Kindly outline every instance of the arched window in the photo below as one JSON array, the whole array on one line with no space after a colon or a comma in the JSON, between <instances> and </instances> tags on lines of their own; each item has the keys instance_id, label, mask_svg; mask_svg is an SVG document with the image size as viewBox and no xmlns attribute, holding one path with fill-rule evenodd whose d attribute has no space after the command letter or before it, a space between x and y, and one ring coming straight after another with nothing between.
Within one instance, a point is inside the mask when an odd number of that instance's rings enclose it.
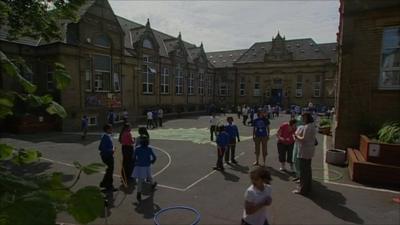
<instances>
[{"instance_id":1,"label":"arched window","mask_svg":"<svg viewBox=\"0 0 400 225\"><path fill-rule=\"evenodd\" d=\"M96 36L95 37L93 41L93 44L99 46L108 48L111 47L111 42L110 38L106 35L105 34L101 34Z\"/></svg>"},{"instance_id":2,"label":"arched window","mask_svg":"<svg viewBox=\"0 0 400 225\"><path fill-rule=\"evenodd\" d=\"M153 49L153 46L151 41L147 39L144 39L143 44L143 46L144 48Z\"/></svg>"}]
</instances>

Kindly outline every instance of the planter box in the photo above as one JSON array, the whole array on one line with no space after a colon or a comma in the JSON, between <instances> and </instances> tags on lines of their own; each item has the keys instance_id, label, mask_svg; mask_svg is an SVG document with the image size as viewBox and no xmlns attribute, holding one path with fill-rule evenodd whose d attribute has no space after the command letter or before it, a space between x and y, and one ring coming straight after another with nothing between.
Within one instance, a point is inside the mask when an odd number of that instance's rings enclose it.
<instances>
[{"instance_id":1,"label":"planter box","mask_svg":"<svg viewBox=\"0 0 400 225\"><path fill-rule=\"evenodd\" d=\"M360 135L360 151L362 155L367 162L370 162L382 164L386 164L396 166L400 166L400 144L386 144L375 141L370 140L367 136L363 135Z\"/></svg>"},{"instance_id":2,"label":"planter box","mask_svg":"<svg viewBox=\"0 0 400 225\"><path fill-rule=\"evenodd\" d=\"M40 117L33 115L28 115L20 117L7 120L7 127L9 131L16 133L30 133L41 132L54 131L59 129L61 124L60 119L54 116L44 116Z\"/></svg>"},{"instance_id":3,"label":"planter box","mask_svg":"<svg viewBox=\"0 0 400 225\"><path fill-rule=\"evenodd\" d=\"M347 155L349 163L349 173L352 180L356 182L374 184L378 184L380 185L385 184L396 185L396 186L400 185L400 166L394 166L390 165L373 163L365 161L364 157L359 150L349 148L347 151Z\"/></svg>"}]
</instances>

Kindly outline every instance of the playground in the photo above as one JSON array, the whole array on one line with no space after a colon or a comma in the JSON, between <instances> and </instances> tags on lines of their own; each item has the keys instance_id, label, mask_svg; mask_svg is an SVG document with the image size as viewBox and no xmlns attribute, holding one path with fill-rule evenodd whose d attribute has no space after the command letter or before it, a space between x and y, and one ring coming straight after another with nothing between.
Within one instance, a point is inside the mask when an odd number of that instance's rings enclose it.
<instances>
[{"instance_id":1,"label":"playground","mask_svg":"<svg viewBox=\"0 0 400 225\"><path fill-rule=\"evenodd\" d=\"M166 121L163 128L150 130L150 144L159 158L152 168L153 175L158 184L154 193L148 191L139 205L135 197L135 187L124 187L120 179L121 155L117 148L114 175L114 186L120 189L107 197L108 205L103 216L91 224L155 224L154 217L160 211L170 207L181 206L181 208L163 211L157 218L158 224L191 224L198 218L200 224L239 224L242 215L244 192L250 184L248 173L254 160L254 143L252 139L252 127L243 125L234 115L236 124L238 125L241 139L237 146L236 157L239 165L225 165L225 172L212 170L217 158L215 143L210 141L209 124L209 116L199 116ZM392 202L392 198L399 195L399 190L363 186L352 182L348 176L347 168L332 166L324 163L324 154L330 144L330 137L318 135L318 144L313 162L313 193L307 197L290 193L297 185L291 181L291 174L279 170L275 133L280 124L290 118L286 114L271 121L271 137L268 143L267 167L272 175L272 204L268 209L270 224L400 224L399 204ZM101 161L97 148L101 132L91 132L85 141L80 139L80 133L55 133L24 135L11 135L1 138L3 142L13 144L19 147L37 148L43 155L39 163L28 167L22 172L28 174L34 174L59 170L65 174L64 181L70 183L75 172L73 161L79 161L82 165ZM98 186L103 174L81 176L78 186L94 185ZM73 224L73 219L66 213L57 218L60 223ZM117 136L118 128L115 132L114 144L118 145ZM227 116L218 115L222 124ZM137 137L137 128L132 133Z\"/></svg>"}]
</instances>

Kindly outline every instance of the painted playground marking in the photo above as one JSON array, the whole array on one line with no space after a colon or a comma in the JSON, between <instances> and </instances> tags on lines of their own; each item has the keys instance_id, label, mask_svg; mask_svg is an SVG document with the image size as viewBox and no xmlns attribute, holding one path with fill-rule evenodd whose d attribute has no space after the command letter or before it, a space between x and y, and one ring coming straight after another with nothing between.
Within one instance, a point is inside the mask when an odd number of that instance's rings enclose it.
<instances>
[{"instance_id":1,"label":"painted playground marking","mask_svg":"<svg viewBox=\"0 0 400 225\"><path fill-rule=\"evenodd\" d=\"M332 181L329 180L329 168L327 163L326 162L326 153L328 149L327 142L327 137L328 136L324 135L323 158L324 168L324 183L335 185L352 188L367 190L372 191L383 192L396 194L400 194L400 192L387 189L379 188L366 187L364 186L350 184L340 183Z\"/></svg>"}]
</instances>

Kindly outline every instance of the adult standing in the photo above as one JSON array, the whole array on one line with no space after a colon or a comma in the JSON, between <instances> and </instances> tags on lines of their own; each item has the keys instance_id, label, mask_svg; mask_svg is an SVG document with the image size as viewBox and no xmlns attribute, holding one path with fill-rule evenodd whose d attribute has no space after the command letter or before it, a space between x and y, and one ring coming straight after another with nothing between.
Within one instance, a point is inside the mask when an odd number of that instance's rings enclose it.
<instances>
[{"instance_id":1,"label":"adult standing","mask_svg":"<svg viewBox=\"0 0 400 225\"><path fill-rule=\"evenodd\" d=\"M293 163L292 158L293 148L295 140L294 141L294 136L296 129L296 120L293 119L288 122L284 122L279 128L277 132L278 141L277 144L278 151L279 157L279 161L281 164L280 168L281 172L286 170L285 166L286 162L288 163L290 167L290 171L293 171Z\"/></svg>"},{"instance_id":2,"label":"adult standing","mask_svg":"<svg viewBox=\"0 0 400 225\"><path fill-rule=\"evenodd\" d=\"M248 117L248 108L245 104L242 109L243 124L244 125L246 125Z\"/></svg>"},{"instance_id":3,"label":"adult standing","mask_svg":"<svg viewBox=\"0 0 400 225\"><path fill-rule=\"evenodd\" d=\"M133 156L134 150L134 138L132 137L130 124L129 123L125 123L120 133L119 138L119 142L121 143L122 147L122 154L123 158L122 163L122 171L121 171L123 183L128 185L129 179L130 175L131 176L134 166Z\"/></svg>"},{"instance_id":4,"label":"adult standing","mask_svg":"<svg viewBox=\"0 0 400 225\"><path fill-rule=\"evenodd\" d=\"M159 108L158 113L159 126L162 127L163 121L163 113L164 113L162 108Z\"/></svg>"},{"instance_id":5,"label":"adult standing","mask_svg":"<svg viewBox=\"0 0 400 225\"><path fill-rule=\"evenodd\" d=\"M302 133L295 135L296 140L297 140L301 143L300 146L298 156L299 160L300 172L300 183L298 189L293 191L293 193L298 194L306 195L311 191L312 177L312 172L311 165L312 159L314 155L316 138L316 130L313 118L311 114L307 112L302 115L302 119L304 123L304 129Z\"/></svg>"},{"instance_id":6,"label":"adult standing","mask_svg":"<svg viewBox=\"0 0 400 225\"><path fill-rule=\"evenodd\" d=\"M237 114L239 120L242 113L242 110L240 105L238 105L237 108Z\"/></svg>"},{"instance_id":7,"label":"adult standing","mask_svg":"<svg viewBox=\"0 0 400 225\"><path fill-rule=\"evenodd\" d=\"M227 120L228 124L226 125L225 130L228 133L229 137L229 144L227 150L225 154L225 162L228 163L230 157L230 162L234 164L237 164L237 160L236 162L235 157L236 140L236 138L238 142L240 142L239 133L237 126L234 124L233 123L233 117L228 117Z\"/></svg>"},{"instance_id":8,"label":"adult standing","mask_svg":"<svg viewBox=\"0 0 400 225\"><path fill-rule=\"evenodd\" d=\"M151 110L150 109L147 113L147 123L146 128L148 129L150 128L151 130L154 126L153 121L153 114Z\"/></svg>"},{"instance_id":9,"label":"adult standing","mask_svg":"<svg viewBox=\"0 0 400 225\"><path fill-rule=\"evenodd\" d=\"M262 144L262 148L263 166L265 166L266 159L267 153L267 146L270 132L269 125L270 123L263 113L259 112L257 113L258 117L257 119L253 121L253 139L255 143L255 150L256 160L253 165L259 165L259 162L260 148Z\"/></svg>"}]
</instances>

